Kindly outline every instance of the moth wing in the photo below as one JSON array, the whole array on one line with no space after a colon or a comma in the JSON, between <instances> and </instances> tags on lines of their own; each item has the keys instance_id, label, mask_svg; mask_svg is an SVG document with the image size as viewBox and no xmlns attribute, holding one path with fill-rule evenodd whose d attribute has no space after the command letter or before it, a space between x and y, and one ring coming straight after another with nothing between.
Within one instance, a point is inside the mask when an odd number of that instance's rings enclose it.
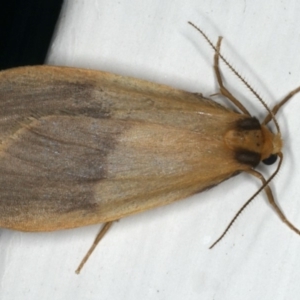
<instances>
[{"instance_id":1,"label":"moth wing","mask_svg":"<svg viewBox=\"0 0 300 300\"><path fill-rule=\"evenodd\" d=\"M1 100L0 120L1 124L0 137L1 141L0 152L0 226L15 229L33 231L45 231L76 227L118 219L122 217L181 199L219 183L240 171L244 167L237 163L232 152L224 147L223 135L233 122L242 116L227 110L221 106L193 94L146 82L100 72L82 71L77 72L71 69L47 67L40 67L34 70L27 68L17 69L11 73L2 73ZM9 83L21 89L13 92Z\"/></svg>"}]
</instances>

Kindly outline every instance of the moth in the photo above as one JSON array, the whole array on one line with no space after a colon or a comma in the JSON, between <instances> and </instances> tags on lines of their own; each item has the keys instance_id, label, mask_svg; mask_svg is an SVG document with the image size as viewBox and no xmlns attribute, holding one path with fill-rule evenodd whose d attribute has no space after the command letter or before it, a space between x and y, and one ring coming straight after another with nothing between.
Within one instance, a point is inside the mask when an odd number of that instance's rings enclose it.
<instances>
[{"instance_id":1,"label":"moth","mask_svg":"<svg viewBox=\"0 0 300 300\"><path fill-rule=\"evenodd\" d=\"M171 203L208 189L241 172L247 172L260 180L262 185L241 210L261 191L265 190L270 203L284 222L293 230L300 233L287 219L276 204L268 184L278 172L283 159L280 129L275 116L280 107L299 91L299 87L290 93L271 110L240 75L230 66L220 52L221 40L214 46L201 29L190 23L202 34L214 50L214 69L220 88L220 93L236 105L236 110L229 109L200 94L192 93L145 81L104 72L64 67L46 66L21 67L0 72L0 227L23 231L53 231L101 223L105 224L88 253L77 270L78 273L96 245L114 221L133 214ZM268 114L262 124L241 104L224 85L219 67L219 59L223 60L265 106ZM262 161L268 164L275 162L278 156L279 162L276 172L267 180L254 168ZM271 132L267 126L270 119L274 122L277 132Z\"/></svg>"}]
</instances>

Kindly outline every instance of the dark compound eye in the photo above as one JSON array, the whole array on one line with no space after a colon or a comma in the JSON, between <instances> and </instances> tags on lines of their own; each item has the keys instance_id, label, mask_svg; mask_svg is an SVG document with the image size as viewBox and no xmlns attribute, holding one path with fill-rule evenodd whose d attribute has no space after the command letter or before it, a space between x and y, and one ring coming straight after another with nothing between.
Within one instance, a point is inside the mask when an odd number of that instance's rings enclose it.
<instances>
[{"instance_id":1,"label":"dark compound eye","mask_svg":"<svg viewBox=\"0 0 300 300\"><path fill-rule=\"evenodd\" d=\"M277 159L277 155L275 154L270 155L267 159L262 160L263 163L267 165L271 165L275 163Z\"/></svg>"}]
</instances>

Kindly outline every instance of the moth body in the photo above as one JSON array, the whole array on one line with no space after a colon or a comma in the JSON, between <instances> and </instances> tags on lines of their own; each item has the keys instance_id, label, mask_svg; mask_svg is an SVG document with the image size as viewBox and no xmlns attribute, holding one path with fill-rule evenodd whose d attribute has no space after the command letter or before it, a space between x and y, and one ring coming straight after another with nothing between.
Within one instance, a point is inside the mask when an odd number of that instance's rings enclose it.
<instances>
[{"instance_id":1,"label":"moth body","mask_svg":"<svg viewBox=\"0 0 300 300\"><path fill-rule=\"evenodd\" d=\"M228 109L203 96L144 81L103 72L51 66L36 66L12 69L0 72L0 227L26 231L51 231L116 220L129 215L167 204L205 190L243 171L251 169L264 159L281 148L281 139L259 123L257 119Z\"/></svg>"}]
</instances>

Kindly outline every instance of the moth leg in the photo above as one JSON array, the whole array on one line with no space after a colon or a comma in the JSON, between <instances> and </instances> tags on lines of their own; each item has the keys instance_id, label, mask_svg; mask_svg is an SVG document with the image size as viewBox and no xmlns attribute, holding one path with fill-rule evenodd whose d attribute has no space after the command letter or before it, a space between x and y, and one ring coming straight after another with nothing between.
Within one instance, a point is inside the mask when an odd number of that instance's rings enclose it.
<instances>
[{"instance_id":1,"label":"moth leg","mask_svg":"<svg viewBox=\"0 0 300 300\"><path fill-rule=\"evenodd\" d=\"M82 260L80 264L76 270L75 273L79 274L81 270L89 258L92 253L93 252L100 241L104 236L109 229L113 223L114 222L108 222L104 224L104 225L99 232L96 237L92 245Z\"/></svg>"},{"instance_id":2,"label":"moth leg","mask_svg":"<svg viewBox=\"0 0 300 300\"><path fill-rule=\"evenodd\" d=\"M279 207L275 201L271 190L269 186L270 185L266 185L267 182L266 181L262 174L252 169L250 169L246 171L246 172L260 179L264 187L264 189L267 195L269 203L270 203L273 208L277 213L280 218L287 226L298 234L300 234L300 231L286 218L284 214Z\"/></svg>"},{"instance_id":3,"label":"moth leg","mask_svg":"<svg viewBox=\"0 0 300 300\"><path fill-rule=\"evenodd\" d=\"M217 80L219 85L220 91L220 93L224 96L229 100L245 114L250 116L250 114L248 111L240 101L234 97L228 89L224 86L223 81L221 75L219 64L219 56L222 39L222 37L219 37L218 40L216 47L217 52L216 50L214 57L214 69Z\"/></svg>"},{"instance_id":4,"label":"moth leg","mask_svg":"<svg viewBox=\"0 0 300 300\"><path fill-rule=\"evenodd\" d=\"M300 92L300 87L298 87L292 91L285 97L276 105L273 107L272 111L273 115L277 115L276 114L281 107L296 94L299 92ZM266 125L272 118L271 114L269 113L264 120L262 124L262 125Z\"/></svg>"}]
</instances>

